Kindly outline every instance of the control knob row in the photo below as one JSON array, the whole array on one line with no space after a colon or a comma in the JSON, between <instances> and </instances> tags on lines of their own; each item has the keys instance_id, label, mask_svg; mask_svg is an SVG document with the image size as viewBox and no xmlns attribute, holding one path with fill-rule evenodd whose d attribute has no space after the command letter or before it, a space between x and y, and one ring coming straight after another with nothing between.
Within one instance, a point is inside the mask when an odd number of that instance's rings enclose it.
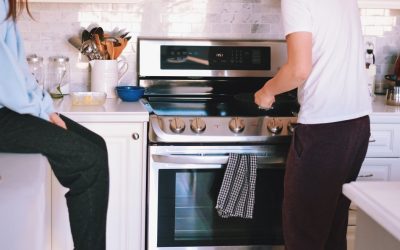
<instances>
[{"instance_id":1,"label":"control knob row","mask_svg":"<svg viewBox=\"0 0 400 250\"><path fill-rule=\"evenodd\" d=\"M235 134L243 132L245 128L245 124L244 120L239 118L240 117L235 117L230 120L229 125L229 129ZM174 133L178 134L183 132L185 129L185 123L183 119L178 117L176 117L170 120L170 130ZM193 132L197 134L204 132L206 128L206 124L204 120L196 116L191 122L190 127ZM267 128L271 133L276 134L281 134L283 127L283 121L272 119L267 122ZM286 125L288 130L293 133L294 131L294 127L295 123L290 122Z\"/></svg>"},{"instance_id":2,"label":"control knob row","mask_svg":"<svg viewBox=\"0 0 400 250\"><path fill-rule=\"evenodd\" d=\"M170 127L171 131L178 134L183 132L185 129L185 124L183 119L176 117L171 120L170 121ZM192 131L198 134L199 133L203 132L206 128L206 124L203 119L197 117L191 121L191 123L190 127Z\"/></svg>"}]
</instances>

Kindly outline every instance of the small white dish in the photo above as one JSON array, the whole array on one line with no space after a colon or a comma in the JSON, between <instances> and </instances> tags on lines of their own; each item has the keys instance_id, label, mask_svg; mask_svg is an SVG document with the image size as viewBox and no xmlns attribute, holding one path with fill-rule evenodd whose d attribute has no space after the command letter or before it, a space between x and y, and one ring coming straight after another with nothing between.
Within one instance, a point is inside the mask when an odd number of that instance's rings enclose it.
<instances>
[{"instance_id":1,"label":"small white dish","mask_svg":"<svg viewBox=\"0 0 400 250\"><path fill-rule=\"evenodd\" d=\"M107 96L105 92L71 92L70 94L72 101L72 105L77 106L87 106L102 105L105 103L106 99Z\"/></svg>"}]
</instances>

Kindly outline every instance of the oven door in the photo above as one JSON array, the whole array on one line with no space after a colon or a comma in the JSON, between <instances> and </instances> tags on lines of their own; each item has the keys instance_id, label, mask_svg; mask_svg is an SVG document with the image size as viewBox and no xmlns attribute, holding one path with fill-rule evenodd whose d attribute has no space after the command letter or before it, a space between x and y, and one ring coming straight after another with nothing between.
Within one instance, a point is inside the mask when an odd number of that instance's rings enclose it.
<instances>
[{"instance_id":1,"label":"oven door","mask_svg":"<svg viewBox=\"0 0 400 250\"><path fill-rule=\"evenodd\" d=\"M287 153L288 145L270 145L268 146L150 146L149 155L148 218L147 245L148 249L260 249L282 249L283 243L281 213L283 194L283 187L284 169ZM257 172L255 200L253 219L231 218L221 218L214 209L228 159L229 153L252 154L257 154Z\"/></svg>"}]
</instances>

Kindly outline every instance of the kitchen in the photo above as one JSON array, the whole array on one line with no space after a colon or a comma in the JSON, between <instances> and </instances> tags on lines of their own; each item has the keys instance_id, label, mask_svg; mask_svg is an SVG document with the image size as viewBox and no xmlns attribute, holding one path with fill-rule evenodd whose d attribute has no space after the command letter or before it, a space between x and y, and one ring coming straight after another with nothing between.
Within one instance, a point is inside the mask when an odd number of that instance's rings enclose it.
<instances>
[{"instance_id":1,"label":"kitchen","mask_svg":"<svg viewBox=\"0 0 400 250\"><path fill-rule=\"evenodd\" d=\"M199 3L194 1L169 1L165 8L165 1L134 1L130 3L92 3L79 4L75 3L33 3L31 9L38 22L34 22L24 19L20 23L28 53L37 53L46 59L50 56L61 53L70 57L71 72L70 91L87 90L89 75L87 66L78 64L78 52L66 42L69 37L77 34L81 27L86 27L95 21L108 30L112 30L114 27L125 28L135 36L190 37L196 37L242 39L283 39L280 27L280 1L229 2L203 1ZM378 66L377 73L378 80L392 71L394 60L398 54L395 30L396 10L390 10L390 15L386 16L387 10L377 9L363 9L361 13L366 35L372 38L375 44L375 52ZM80 121L88 123L99 123L88 125L105 133L111 133L106 128L101 126L101 122L114 122L118 123L131 122L139 122L137 131L143 132L147 130L146 125L140 124L146 120L146 115L141 113L128 118L119 113L118 119L111 118L112 114L105 114L102 121L97 115L91 118L81 113L71 114L72 117L77 117ZM136 84L136 49L135 39L132 39L124 54L130 63L128 72L123 79L124 83ZM129 237L123 235L122 242L130 242ZM392 1L388 1L388 8L395 8ZM118 243L128 247L135 243ZM126 201L119 200L124 206ZM132 220L131 215L127 213L128 218ZM101 112L94 108L93 112ZM133 185L131 182L123 185ZM121 128L128 127L121 124ZM116 219L115 223L121 222ZM140 207L136 210L141 211Z\"/></svg>"}]
</instances>

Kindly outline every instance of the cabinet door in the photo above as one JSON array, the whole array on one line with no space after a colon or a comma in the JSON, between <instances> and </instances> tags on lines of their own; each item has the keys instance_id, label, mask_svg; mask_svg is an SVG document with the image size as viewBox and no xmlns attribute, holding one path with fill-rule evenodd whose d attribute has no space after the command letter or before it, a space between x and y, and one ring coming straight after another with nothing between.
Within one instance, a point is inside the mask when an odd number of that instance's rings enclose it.
<instances>
[{"instance_id":1,"label":"cabinet door","mask_svg":"<svg viewBox=\"0 0 400 250\"><path fill-rule=\"evenodd\" d=\"M367 157L400 157L400 124L371 124L371 132L370 141L367 153Z\"/></svg>"},{"instance_id":2,"label":"cabinet door","mask_svg":"<svg viewBox=\"0 0 400 250\"><path fill-rule=\"evenodd\" d=\"M50 212L51 207L50 200L50 175L51 171L46 158L39 154L0 153L0 249L5 250L21 250L25 249L34 250L50 250L51 237L50 230L50 225L51 221Z\"/></svg>"},{"instance_id":3,"label":"cabinet door","mask_svg":"<svg viewBox=\"0 0 400 250\"><path fill-rule=\"evenodd\" d=\"M358 177L356 181L400 181L400 158L366 158L363 164Z\"/></svg>"},{"instance_id":4,"label":"cabinet door","mask_svg":"<svg viewBox=\"0 0 400 250\"><path fill-rule=\"evenodd\" d=\"M83 123L83 125L102 136L105 140L107 145L109 157L110 183L110 192L107 225L107 250L135 250L144 249L144 211L145 187L144 183L145 173L145 147L146 139L145 135L146 127L144 123L127 124L115 123ZM52 236L52 250L69 250L73 249L72 238L70 232L67 209L64 195L67 190L60 185L54 177L53 180L53 188L52 201L53 205Z\"/></svg>"}]
</instances>

